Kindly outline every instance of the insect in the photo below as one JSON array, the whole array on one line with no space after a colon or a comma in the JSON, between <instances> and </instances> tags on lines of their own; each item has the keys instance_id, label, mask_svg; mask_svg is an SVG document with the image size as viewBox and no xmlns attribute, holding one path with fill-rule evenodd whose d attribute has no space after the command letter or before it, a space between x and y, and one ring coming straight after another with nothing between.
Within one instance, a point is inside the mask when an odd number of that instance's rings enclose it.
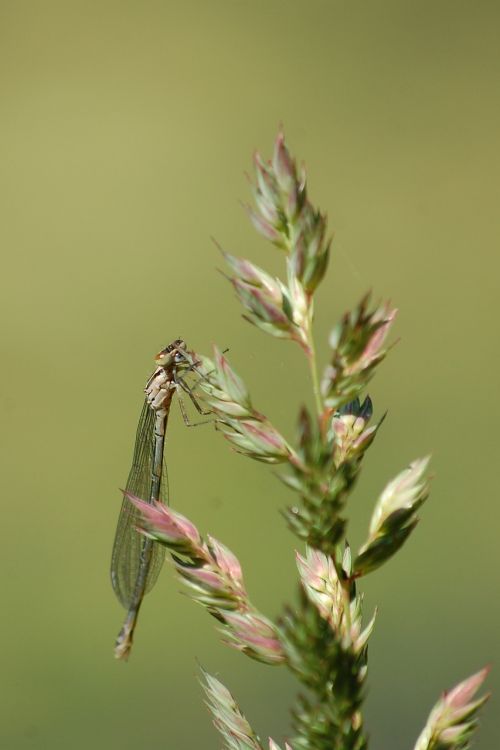
<instances>
[{"instance_id":1,"label":"insect","mask_svg":"<svg viewBox=\"0 0 500 750\"><path fill-rule=\"evenodd\" d=\"M200 413L205 414L185 380L185 376L193 371L199 372L195 355L186 349L185 341L177 339L155 356L157 367L148 380L144 389L146 395L137 430L132 466L128 478L116 530L111 561L111 579L113 588L119 601L128 612L115 644L115 658L126 659L130 652L139 612L144 596L155 584L165 557L165 550L162 546L140 534L136 528L139 521L139 511L128 501L127 494L132 494L151 504L156 501L168 503L168 484L164 456L167 423L173 396L180 389L187 393ZM191 427L182 400L178 399L185 423Z\"/></svg>"}]
</instances>

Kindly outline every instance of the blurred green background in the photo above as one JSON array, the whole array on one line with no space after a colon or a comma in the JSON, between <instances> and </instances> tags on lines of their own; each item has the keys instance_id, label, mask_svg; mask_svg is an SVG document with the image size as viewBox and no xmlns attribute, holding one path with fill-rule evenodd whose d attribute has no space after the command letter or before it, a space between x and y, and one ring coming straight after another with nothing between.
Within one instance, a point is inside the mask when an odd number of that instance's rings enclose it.
<instances>
[{"instance_id":1,"label":"blurred green background","mask_svg":"<svg viewBox=\"0 0 500 750\"><path fill-rule=\"evenodd\" d=\"M417 533L393 562L365 581L367 616L379 604L378 626L372 639L367 716L373 750L411 748L438 693L497 657L499 622L498 392L499 160L499 4L492 2L375 2L210 1L0 2L0 6L2 330L1 406L4 515L2 550L2 669L0 743L4 748L216 748L221 745L202 702L195 658L225 681L260 734L280 742L290 731L287 709L297 688L287 671L258 665L221 646L211 620L182 595L168 565L145 604L129 664L115 663L111 649L123 615L110 587L108 565L122 487L127 476L144 383L157 350L181 334L193 348L207 353L213 341L230 348L230 360L249 384L256 404L289 436L310 384L302 357L292 344L269 339L242 321L210 235L227 249L278 272L282 258L251 229L238 201L250 198L245 177L255 147L269 157L280 121L294 155L307 162L311 199L328 212L336 236L330 272L318 295L316 337L323 362L329 328L369 287L401 308L395 333L402 338L372 384L376 413L390 410L351 504L351 544L361 543L374 500L386 482L415 457L432 452L436 478ZM236 456L211 429L185 430L177 409L172 413L168 447L172 504L239 554L254 603L273 617L294 593L296 544L278 513L291 498L266 467ZM477 748L498 746L495 697L485 712ZM488 684L499 693L500 678L495 668Z\"/></svg>"}]
</instances>

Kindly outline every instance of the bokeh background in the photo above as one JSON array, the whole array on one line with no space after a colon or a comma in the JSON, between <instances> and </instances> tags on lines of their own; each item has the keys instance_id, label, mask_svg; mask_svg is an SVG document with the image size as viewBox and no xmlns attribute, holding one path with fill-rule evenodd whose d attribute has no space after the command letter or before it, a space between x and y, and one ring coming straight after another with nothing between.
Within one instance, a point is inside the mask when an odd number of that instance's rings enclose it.
<instances>
[{"instance_id":1,"label":"bokeh background","mask_svg":"<svg viewBox=\"0 0 500 750\"><path fill-rule=\"evenodd\" d=\"M330 272L318 295L316 338L323 363L329 328L369 287L401 308L395 335L402 337L370 388L377 414L390 410L350 506L352 545L362 541L373 503L386 481L414 458L432 451L435 480L419 529L396 559L365 582L367 616L378 603L378 623L372 641L366 717L373 749L411 748L438 693L498 657L499 613L498 399L499 155L499 4L492 2L392 2L184 0L32 2L0 0L0 167L2 492L3 496L0 745L13 750L37 748L217 748L221 745L203 704L196 659L226 682L261 735L280 741L291 731L287 712L297 686L287 671L258 665L220 645L212 621L183 595L168 566L144 606L130 663L115 663L111 649L123 615L108 579L109 556L145 383L156 351L180 334L198 351L208 352L213 340L230 349L231 361L250 386L255 403L287 434L292 436L297 408L309 395L309 380L300 352L291 344L269 339L243 322L229 286L216 269L222 265L211 234L227 249L278 273L282 259L250 226L238 201L250 198L246 177L255 147L269 157L280 121L293 152L307 164L311 199L327 211L336 236ZM291 498L267 468L235 455L210 427L186 431L176 409L170 421L168 460L172 504L231 547L241 558L253 601L274 617L295 591L294 541L278 512ZM486 710L476 748L498 747L497 697ZM498 666L488 685L500 692Z\"/></svg>"}]
</instances>

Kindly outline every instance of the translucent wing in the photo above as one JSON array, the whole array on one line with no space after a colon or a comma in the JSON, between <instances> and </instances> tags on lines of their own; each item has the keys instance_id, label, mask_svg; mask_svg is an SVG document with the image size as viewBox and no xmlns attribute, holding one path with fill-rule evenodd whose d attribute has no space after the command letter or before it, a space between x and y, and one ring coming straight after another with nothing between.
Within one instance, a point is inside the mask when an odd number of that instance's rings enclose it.
<instances>
[{"instance_id":1,"label":"translucent wing","mask_svg":"<svg viewBox=\"0 0 500 750\"><path fill-rule=\"evenodd\" d=\"M125 497L122 503L113 546L111 565L111 581L117 597L126 610L131 604L139 571L141 552L146 538L136 531L139 519L139 512ZM146 501L150 499L151 478L154 452L154 431L155 413L145 400L140 419L136 437L132 467L126 485L126 491ZM155 542L152 549L151 562L146 581L146 591L150 591L156 581L165 557L165 548ZM164 463L160 488L160 500L168 503L168 481Z\"/></svg>"}]
</instances>

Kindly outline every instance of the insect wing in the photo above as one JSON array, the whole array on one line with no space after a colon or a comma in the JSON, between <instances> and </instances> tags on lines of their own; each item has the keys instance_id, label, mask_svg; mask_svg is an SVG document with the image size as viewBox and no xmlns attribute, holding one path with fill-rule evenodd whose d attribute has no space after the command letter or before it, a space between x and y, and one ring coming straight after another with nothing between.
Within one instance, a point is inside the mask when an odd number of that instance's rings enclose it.
<instances>
[{"instance_id":1,"label":"insect wing","mask_svg":"<svg viewBox=\"0 0 500 750\"><path fill-rule=\"evenodd\" d=\"M112 553L111 568L111 577L112 585L117 597L127 610L133 599L135 588L140 567L141 553L146 538L136 530L140 520L139 510L124 496L119 516ZM148 501L150 497L151 479L154 450L154 432L155 414L145 400L138 426L132 467L126 485L126 492ZM146 580L146 591L151 590L157 579L165 557L165 548L155 542L152 549L150 565ZM165 466L163 466L160 497L163 502L168 502L168 484Z\"/></svg>"}]
</instances>

